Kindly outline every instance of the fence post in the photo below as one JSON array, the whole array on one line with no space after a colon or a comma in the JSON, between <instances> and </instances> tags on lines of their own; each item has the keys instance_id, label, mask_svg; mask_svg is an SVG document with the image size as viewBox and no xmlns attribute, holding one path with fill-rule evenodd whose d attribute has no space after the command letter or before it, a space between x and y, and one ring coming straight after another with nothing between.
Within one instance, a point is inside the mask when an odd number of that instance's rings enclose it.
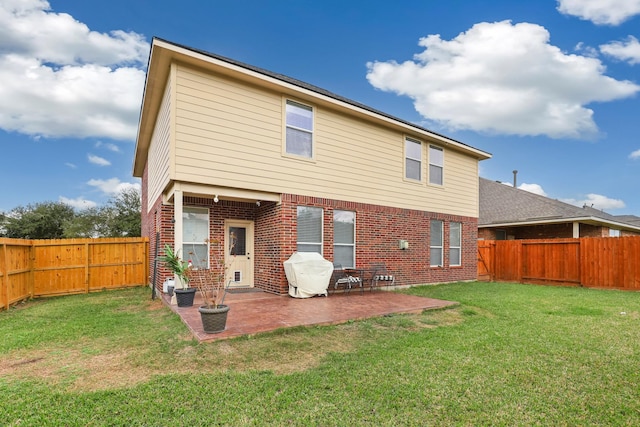
<instances>
[{"instance_id":1,"label":"fence post","mask_svg":"<svg viewBox=\"0 0 640 427\"><path fill-rule=\"evenodd\" d=\"M517 252L517 279L518 283L523 283L523 241L518 239L516 248Z\"/></svg>"},{"instance_id":2,"label":"fence post","mask_svg":"<svg viewBox=\"0 0 640 427\"><path fill-rule=\"evenodd\" d=\"M33 240L30 240L29 251L29 257L30 255L29 264L28 289L29 295L30 298L34 298L35 290L35 266L34 268L35 260L35 246Z\"/></svg>"},{"instance_id":3,"label":"fence post","mask_svg":"<svg viewBox=\"0 0 640 427\"><path fill-rule=\"evenodd\" d=\"M85 293L89 293L89 260L89 242L85 242L85 246L84 244L85 250Z\"/></svg>"},{"instance_id":4,"label":"fence post","mask_svg":"<svg viewBox=\"0 0 640 427\"><path fill-rule=\"evenodd\" d=\"M9 297L8 293L9 285L9 280L7 268L8 265L7 260L7 251L6 242L2 242L2 252L0 256L0 270L2 273L2 283L1 290L2 298L0 306L7 310L9 309Z\"/></svg>"},{"instance_id":5,"label":"fence post","mask_svg":"<svg viewBox=\"0 0 640 427\"><path fill-rule=\"evenodd\" d=\"M495 241L492 241L490 247L490 266L491 270L490 277L490 281L494 282L496 279L496 245Z\"/></svg>"}]
</instances>

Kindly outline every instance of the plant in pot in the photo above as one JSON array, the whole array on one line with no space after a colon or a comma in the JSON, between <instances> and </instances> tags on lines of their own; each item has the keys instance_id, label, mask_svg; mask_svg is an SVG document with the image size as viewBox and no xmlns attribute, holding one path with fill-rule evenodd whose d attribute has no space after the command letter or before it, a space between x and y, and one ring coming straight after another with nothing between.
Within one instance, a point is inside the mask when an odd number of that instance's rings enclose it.
<instances>
[{"instance_id":1,"label":"plant in pot","mask_svg":"<svg viewBox=\"0 0 640 427\"><path fill-rule=\"evenodd\" d=\"M219 254L218 248L212 247L212 263L211 268L197 269L189 269L188 274L190 282L198 291L202 300L202 304L199 308L203 326L205 333L218 333L224 331L226 327L226 321L229 308L224 302L228 285L225 285L225 279L227 267L224 263ZM216 240L211 242L218 247L220 242ZM207 264L197 263L201 266Z\"/></svg>"},{"instance_id":2,"label":"plant in pot","mask_svg":"<svg viewBox=\"0 0 640 427\"><path fill-rule=\"evenodd\" d=\"M190 287L190 263L181 259L178 253L180 251L175 251L169 245L165 245L164 251L164 255L158 258L169 270L173 272L178 279L174 291L177 301L177 305L180 307L188 307L193 305L196 288Z\"/></svg>"}]
</instances>

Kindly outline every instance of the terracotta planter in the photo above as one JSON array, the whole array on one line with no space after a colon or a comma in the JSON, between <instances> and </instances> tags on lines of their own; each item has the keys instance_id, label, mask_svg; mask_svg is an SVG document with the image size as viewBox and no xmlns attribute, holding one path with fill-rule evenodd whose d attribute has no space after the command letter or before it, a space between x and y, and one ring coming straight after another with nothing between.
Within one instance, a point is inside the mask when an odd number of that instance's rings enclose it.
<instances>
[{"instance_id":1,"label":"terracotta planter","mask_svg":"<svg viewBox=\"0 0 640 427\"><path fill-rule=\"evenodd\" d=\"M199 311L201 315L202 322L205 333L218 333L224 331L226 327L227 314L230 308L228 305L219 305L214 308L208 308L204 306L199 307Z\"/></svg>"},{"instance_id":2,"label":"terracotta planter","mask_svg":"<svg viewBox=\"0 0 640 427\"><path fill-rule=\"evenodd\" d=\"M189 288L185 289L173 289L176 296L177 302L177 307L189 307L193 305L196 289L197 288Z\"/></svg>"}]
</instances>

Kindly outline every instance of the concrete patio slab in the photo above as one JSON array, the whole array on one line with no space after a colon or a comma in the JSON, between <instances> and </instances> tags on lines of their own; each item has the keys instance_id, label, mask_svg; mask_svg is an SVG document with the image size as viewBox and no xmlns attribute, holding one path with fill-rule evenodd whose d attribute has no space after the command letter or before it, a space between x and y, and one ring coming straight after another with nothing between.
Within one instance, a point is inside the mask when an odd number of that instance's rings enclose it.
<instances>
[{"instance_id":1,"label":"concrete patio slab","mask_svg":"<svg viewBox=\"0 0 640 427\"><path fill-rule=\"evenodd\" d=\"M457 302L447 301L383 291L345 294L339 293L303 299L293 298L287 295L281 296L255 290L251 292L228 293L224 303L230 306L225 331L214 334L204 333L198 309L201 300L198 294L192 307L179 307L170 304L169 295L163 295L163 300L172 310L178 314L196 338L202 342L224 339L266 332L288 327L337 324L357 320L399 313L420 313L425 310L439 309L458 305Z\"/></svg>"}]
</instances>

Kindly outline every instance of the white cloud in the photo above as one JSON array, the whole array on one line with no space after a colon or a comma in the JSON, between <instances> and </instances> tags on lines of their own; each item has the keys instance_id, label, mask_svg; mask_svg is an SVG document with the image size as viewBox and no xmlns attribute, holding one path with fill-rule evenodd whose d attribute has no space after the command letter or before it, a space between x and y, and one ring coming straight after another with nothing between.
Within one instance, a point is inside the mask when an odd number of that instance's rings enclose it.
<instances>
[{"instance_id":1,"label":"white cloud","mask_svg":"<svg viewBox=\"0 0 640 427\"><path fill-rule=\"evenodd\" d=\"M601 52L623 61L627 61L631 64L640 64L640 43L636 37L629 36L627 40L622 42L618 41L612 42L599 46Z\"/></svg>"},{"instance_id":2,"label":"white cloud","mask_svg":"<svg viewBox=\"0 0 640 427\"><path fill-rule=\"evenodd\" d=\"M48 2L41 0L5 0L0 3L0 112L0 128L38 137L105 137L124 140L134 140L145 74L144 70L150 46L140 34L116 30L107 34L92 31L85 25L67 14L51 12Z\"/></svg>"},{"instance_id":3,"label":"white cloud","mask_svg":"<svg viewBox=\"0 0 640 427\"><path fill-rule=\"evenodd\" d=\"M629 156L630 159L640 159L640 149L633 151Z\"/></svg>"},{"instance_id":4,"label":"white cloud","mask_svg":"<svg viewBox=\"0 0 640 427\"><path fill-rule=\"evenodd\" d=\"M104 148L110 151L115 152L120 152L120 148L116 145L111 143L105 143L101 141L97 141L95 145L96 148Z\"/></svg>"},{"instance_id":5,"label":"white cloud","mask_svg":"<svg viewBox=\"0 0 640 427\"><path fill-rule=\"evenodd\" d=\"M121 192L130 188L134 188L139 191L141 187L140 183L135 183L123 182L118 179L114 177L107 180L93 179L90 180L86 183L89 185L97 188L107 195L112 195L117 194Z\"/></svg>"},{"instance_id":6,"label":"white cloud","mask_svg":"<svg viewBox=\"0 0 640 427\"><path fill-rule=\"evenodd\" d=\"M586 195L586 199L560 199L564 202L577 206L581 207L585 205L596 209L603 210L609 210L621 209L627 206L622 200L609 198L605 196L591 193Z\"/></svg>"},{"instance_id":7,"label":"white cloud","mask_svg":"<svg viewBox=\"0 0 640 427\"><path fill-rule=\"evenodd\" d=\"M618 25L635 15L640 14L640 0L558 0L558 11L564 14L576 16L584 20L588 20L599 25Z\"/></svg>"},{"instance_id":8,"label":"white cloud","mask_svg":"<svg viewBox=\"0 0 640 427\"><path fill-rule=\"evenodd\" d=\"M599 53L598 50L590 46L586 45L582 42L579 42L575 47L575 51L580 53L584 56L595 58L598 57Z\"/></svg>"},{"instance_id":9,"label":"white cloud","mask_svg":"<svg viewBox=\"0 0 640 427\"><path fill-rule=\"evenodd\" d=\"M111 165L111 162L101 157L95 155L89 154L88 155L88 159L90 163L95 164L101 166L107 166Z\"/></svg>"},{"instance_id":10,"label":"white cloud","mask_svg":"<svg viewBox=\"0 0 640 427\"><path fill-rule=\"evenodd\" d=\"M534 184L522 183L522 184L518 186L518 188L535 194L547 197L547 194L539 184Z\"/></svg>"},{"instance_id":11,"label":"white cloud","mask_svg":"<svg viewBox=\"0 0 640 427\"><path fill-rule=\"evenodd\" d=\"M97 207L97 203L89 200L84 199L80 197L74 199L70 199L63 196L59 196L59 201L72 207L81 210L85 209Z\"/></svg>"},{"instance_id":12,"label":"white cloud","mask_svg":"<svg viewBox=\"0 0 640 427\"><path fill-rule=\"evenodd\" d=\"M69 162L66 162L65 165L70 168L72 169L76 169L77 167L78 166L74 164Z\"/></svg>"},{"instance_id":13,"label":"white cloud","mask_svg":"<svg viewBox=\"0 0 640 427\"><path fill-rule=\"evenodd\" d=\"M412 98L416 109L423 117L451 129L467 129L490 133L522 135L545 135L555 138L583 138L596 136L598 130L593 118L593 111L584 106L595 101L604 102L631 96L640 90L640 86L628 81L619 81L604 75L605 68L598 59L574 54L565 54L557 47L549 44L549 32L543 27L535 24L523 23L512 25L509 20L495 23L480 23L449 41L441 39L439 35L430 35L421 39L419 44L425 48L423 52L414 56L414 60L400 63L393 61L368 63L367 79L376 88Z\"/></svg>"}]
</instances>

